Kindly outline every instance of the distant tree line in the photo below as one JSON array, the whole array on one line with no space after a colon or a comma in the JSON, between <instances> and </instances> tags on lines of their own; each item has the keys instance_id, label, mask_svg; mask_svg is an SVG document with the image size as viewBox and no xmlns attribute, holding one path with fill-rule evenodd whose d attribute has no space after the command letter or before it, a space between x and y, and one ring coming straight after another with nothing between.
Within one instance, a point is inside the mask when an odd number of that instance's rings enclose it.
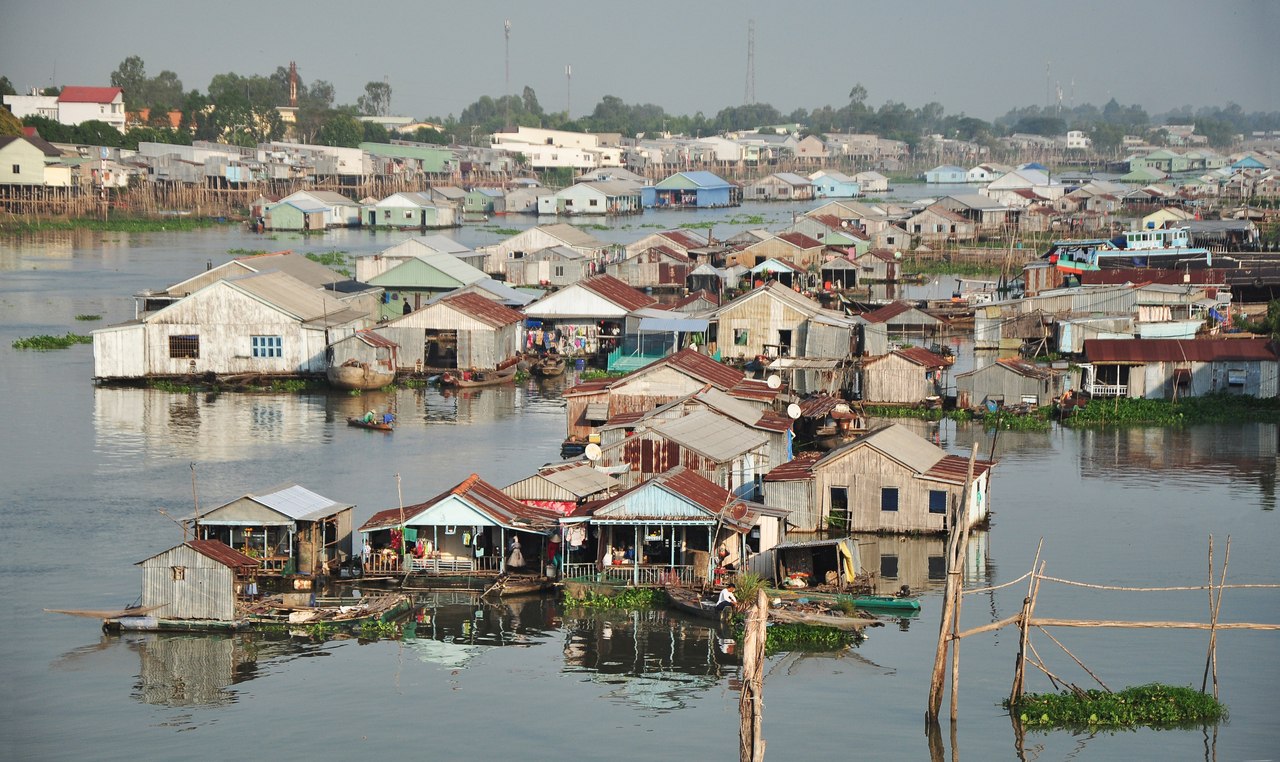
<instances>
[{"instance_id":1,"label":"distant tree line","mask_svg":"<svg viewBox=\"0 0 1280 762\"><path fill-rule=\"evenodd\" d=\"M588 132L611 132L630 137L668 133L697 137L783 124L800 124L810 133L868 133L909 143L913 149L931 134L993 146L998 138L1018 132L1054 137L1074 128L1088 133L1098 151L1119 149L1126 133L1160 140L1159 124L1191 124L1215 146L1229 145L1235 134L1280 129L1280 112L1246 114L1236 103L1223 108L1179 108L1152 120L1140 105L1123 106L1113 98L1101 108L1088 104L1061 109L1017 108L990 122L963 114L948 114L936 101L915 109L891 100L877 108L866 103L867 91L860 83L852 86L846 103L784 113L767 103L727 107L712 116L671 114L656 104L627 104L619 97L606 94L590 113L572 120L566 111L544 111L532 87L524 87L521 95L483 96L454 116L427 118L442 129L418 128L412 133L390 132L380 124L360 121L359 116L390 116L392 89L388 82L369 81L354 105L335 105L335 87L324 79L307 83L298 77L294 137L303 142L350 147L397 138L426 143L483 143L487 136L510 125ZM185 89L177 74L167 69L148 77L143 59L130 55L110 76L111 84L123 88L127 112L149 111L147 124L122 135L101 123L89 122L71 128L36 116L23 121L48 139L131 147L142 141L181 143L210 140L247 146L284 137L289 128L276 107L289 105L289 69L281 65L270 75L239 75L233 72L214 76L205 91ZM8 79L0 76L0 95L15 92ZM176 128L168 115L175 110L181 114Z\"/></svg>"}]
</instances>

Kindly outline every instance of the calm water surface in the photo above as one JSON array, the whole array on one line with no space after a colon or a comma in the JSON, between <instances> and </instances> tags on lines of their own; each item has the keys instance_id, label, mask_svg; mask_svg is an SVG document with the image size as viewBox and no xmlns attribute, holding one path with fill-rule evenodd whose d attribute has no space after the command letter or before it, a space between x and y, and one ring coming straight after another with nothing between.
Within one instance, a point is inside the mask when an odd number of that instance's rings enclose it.
<instances>
[{"instance_id":1,"label":"calm water surface","mask_svg":"<svg viewBox=\"0 0 1280 762\"><path fill-rule=\"evenodd\" d=\"M107 609L136 599L141 581L134 563L181 540L180 531L157 510L183 515L191 505L189 464L196 463L200 502L207 506L290 479L357 508L356 522L397 503L397 473L407 502L419 502L475 473L501 486L556 458L564 423L558 387L532 384L445 396L435 389L405 390L375 401L397 409L402 424L393 437L350 429L342 419L375 399L323 394L168 395L154 390L94 388L90 347L38 354L9 348L18 336L88 329L75 314L102 313L105 324L133 317L132 292L176 282L234 249L376 251L405 236L342 231L304 240L222 230L179 234L66 233L0 243L0 531L6 539L0 567L6 578L0 616L0 759L207 759L258 748L284 757L374 755L565 760L626 757L734 759L737 741L737 663L721 633L671 612L586 612L538 598L497 605L458 595L429 596L402 641L331 640L320 644L288 633L226 637L102 636L95 621L44 613L43 608ZM1026 573L1042 537L1048 574L1102 584L1152 586L1204 584L1207 536L1232 537L1230 582L1261 583L1280 580L1280 534L1275 517L1278 427L1257 425L1000 435L992 493L994 526L976 542L967 576L971 585L999 584ZM922 719L940 609L936 581L904 566L905 581L925 591L921 618L870 630L866 642L839 653L772 657L766 677L764 731L771 759L929 759ZM1219 681L1231 721L1211 730L1081 735L1059 731L1027 738L1032 759L1257 759L1279 757L1280 634L1236 631L1220 634ZM1156 681L1200 686L1208 635L1199 632L1066 630L1057 636L1112 687ZM996 705L1009 688L1017 642L1008 630L964 640L958 759L1016 759L1010 721ZM1077 618L1207 621L1206 593L1104 593L1044 584L1037 614ZM736 215L763 213L774 227L792 207L762 206L724 212L647 214L595 235L624 242L646 232L637 225L716 219L718 237L748 226L725 222ZM1223 598L1225 621L1280 622L1280 590L1231 590ZM1020 585L965 599L965 627L1013 615L1027 591ZM975 440L987 454L991 435L975 428L913 424L952 453L966 453ZM864 553L936 554L930 540L865 538ZM1053 670L1085 686L1087 678L1045 639L1034 639ZM501 236L468 227L456 237L478 246ZM1032 675L1028 687L1048 690L1047 681Z\"/></svg>"}]
</instances>

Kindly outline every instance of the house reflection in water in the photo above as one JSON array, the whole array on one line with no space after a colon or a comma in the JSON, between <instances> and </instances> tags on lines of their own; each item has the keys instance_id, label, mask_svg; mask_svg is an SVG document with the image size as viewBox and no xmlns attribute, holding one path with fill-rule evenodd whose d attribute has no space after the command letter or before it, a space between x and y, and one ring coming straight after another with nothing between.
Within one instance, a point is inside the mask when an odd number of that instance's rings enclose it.
<instances>
[{"instance_id":1,"label":"house reflection in water","mask_svg":"<svg viewBox=\"0 0 1280 762\"><path fill-rule=\"evenodd\" d=\"M558 620L552 599L535 597L520 598L498 603L482 599L474 592L434 592L415 599L415 609L403 626L404 642L422 662L437 664L448 669L463 669L477 657L494 648L534 645L545 641Z\"/></svg>"},{"instance_id":2,"label":"house reflection in water","mask_svg":"<svg viewBox=\"0 0 1280 762\"><path fill-rule=\"evenodd\" d=\"M236 691L226 690L234 684L253 677L242 668L257 660L256 651L244 636L191 635L179 636L160 634L151 634L140 637L129 637L128 646L139 654L141 662L139 681L135 686L133 696L146 704L173 707L210 707L228 704L236 701Z\"/></svg>"},{"instance_id":3,"label":"house reflection in water","mask_svg":"<svg viewBox=\"0 0 1280 762\"><path fill-rule=\"evenodd\" d=\"M641 710L668 711L684 708L690 698L713 688L722 677L736 672L736 657L721 652L726 645L712 628L675 616L669 611L650 611L610 612L592 616L579 610L566 613L564 651L566 672L586 674L592 682L608 687L607 697Z\"/></svg>"},{"instance_id":4,"label":"house reflection in water","mask_svg":"<svg viewBox=\"0 0 1280 762\"><path fill-rule=\"evenodd\" d=\"M914 593L939 592L945 587L946 571L945 557L947 541L946 535L924 535L918 536L861 534L855 536L858 543L859 557L863 572L874 572L873 594L891 595L905 585ZM990 534L986 531L976 530L971 534L967 548L964 575L965 588L982 587L989 585L992 568L988 554Z\"/></svg>"}]
</instances>

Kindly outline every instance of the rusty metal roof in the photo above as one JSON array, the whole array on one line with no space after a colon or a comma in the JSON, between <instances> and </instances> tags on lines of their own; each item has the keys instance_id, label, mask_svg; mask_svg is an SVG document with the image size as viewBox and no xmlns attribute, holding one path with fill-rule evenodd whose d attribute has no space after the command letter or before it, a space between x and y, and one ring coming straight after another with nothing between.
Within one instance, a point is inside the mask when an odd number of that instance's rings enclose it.
<instances>
[{"instance_id":1,"label":"rusty metal roof","mask_svg":"<svg viewBox=\"0 0 1280 762\"><path fill-rule=\"evenodd\" d=\"M232 568L259 567L258 561L216 540L192 540L184 543L197 552L213 560Z\"/></svg>"},{"instance_id":2,"label":"rusty metal roof","mask_svg":"<svg viewBox=\"0 0 1280 762\"><path fill-rule=\"evenodd\" d=\"M815 468L839 459L845 454L861 447L868 446L889 458L920 474L927 472L947 456L944 451L900 424L892 424L868 433L849 443L828 452L815 464Z\"/></svg>"},{"instance_id":3,"label":"rusty metal roof","mask_svg":"<svg viewBox=\"0 0 1280 762\"><path fill-rule=\"evenodd\" d=\"M529 530L536 526L553 523L559 518L560 514L525 504L511 497L484 481L475 473L451 489L420 504L382 511L375 514L357 530L364 532L402 526L402 517L405 522L423 513L449 496L458 496L478 511L488 516L501 526Z\"/></svg>"},{"instance_id":4,"label":"rusty metal roof","mask_svg":"<svg viewBox=\"0 0 1280 762\"><path fill-rule=\"evenodd\" d=\"M764 476L764 481L791 481L806 480L812 477L812 467L821 458L821 453L815 452L804 452L796 455L794 459L778 466L773 469Z\"/></svg>"},{"instance_id":5,"label":"rusty metal roof","mask_svg":"<svg viewBox=\"0 0 1280 762\"><path fill-rule=\"evenodd\" d=\"M968 459L955 455L947 455L926 471L919 475L923 479L946 482L953 484L963 485L967 477L968 465ZM977 460L974 467L974 476L975 480L994 466L996 462Z\"/></svg>"},{"instance_id":6,"label":"rusty metal roof","mask_svg":"<svg viewBox=\"0 0 1280 762\"><path fill-rule=\"evenodd\" d=\"M824 245L819 241L802 233L793 232L779 235L776 237L782 240L801 249L808 249L819 248Z\"/></svg>"},{"instance_id":7,"label":"rusty metal roof","mask_svg":"<svg viewBox=\"0 0 1280 762\"><path fill-rule=\"evenodd\" d=\"M740 383L745 377L741 371L736 370L694 350L687 348L661 359L637 371L641 373L650 368L666 365L679 369L701 380L712 384L723 389L728 389Z\"/></svg>"},{"instance_id":8,"label":"rusty metal roof","mask_svg":"<svg viewBox=\"0 0 1280 762\"><path fill-rule=\"evenodd\" d=\"M708 245L709 241L705 238L690 230L680 229L672 229L674 230L663 231L659 235L686 249L693 249L702 247Z\"/></svg>"},{"instance_id":9,"label":"rusty metal roof","mask_svg":"<svg viewBox=\"0 0 1280 762\"><path fill-rule=\"evenodd\" d=\"M802 417L811 418L824 417L833 410L842 405L848 408L848 404L845 400L823 393L815 393L799 403Z\"/></svg>"},{"instance_id":10,"label":"rusty metal roof","mask_svg":"<svg viewBox=\"0 0 1280 762\"><path fill-rule=\"evenodd\" d=\"M635 423L651 414L653 410L637 411L619 413L608 419L605 425L600 427L602 430L628 426Z\"/></svg>"},{"instance_id":11,"label":"rusty metal roof","mask_svg":"<svg viewBox=\"0 0 1280 762\"><path fill-rule=\"evenodd\" d=\"M928 368L939 368L948 367L951 363L948 359L933 353L921 347L911 347L894 350L893 353L918 365Z\"/></svg>"},{"instance_id":12,"label":"rusty metal roof","mask_svg":"<svg viewBox=\"0 0 1280 762\"><path fill-rule=\"evenodd\" d=\"M771 389L764 380L744 379L726 391L729 395L737 398L765 402L772 402L785 387L778 389Z\"/></svg>"},{"instance_id":13,"label":"rusty metal roof","mask_svg":"<svg viewBox=\"0 0 1280 762\"><path fill-rule=\"evenodd\" d=\"M868 322L873 323L884 323L912 309L917 309L912 304L905 302L896 302L863 314L859 317L861 317Z\"/></svg>"},{"instance_id":14,"label":"rusty metal roof","mask_svg":"<svg viewBox=\"0 0 1280 762\"><path fill-rule=\"evenodd\" d=\"M1094 271L1084 271L1077 276L1082 285L1104 285L1143 284L1147 283L1178 286L1184 285L1184 271L1176 270L1141 269L1107 269ZM1226 271L1219 269L1191 270L1191 283L1198 285L1220 285L1225 283Z\"/></svg>"},{"instance_id":15,"label":"rusty metal roof","mask_svg":"<svg viewBox=\"0 0 1280 762\"><path fill-rule=\"evenodd\" d=\"M1084 341L1084 352L1090 362L1097 363L1197 362L1258 361L1276 361L1277 357L1273 341L1266 339L1196 339L1188 340L1166 339L1089 339Z\"/></svg>"},{"instance_id":16,"label":"rusty metal roof","mask_svg":"<svg viewBox=\"0 0 1280 762\"><path fill-rule=\"evenodd\" d=\"M684 263L687 263L691 261L687 255L678 252L668 246L656 245L648 248L646 251L659 251L665 255Z\"/></svg>"},{"instance_id":17,"label":"rusty metal roof","mask_svg":"<svg viewBox=\"0 0 1280 762\"><path fill-rule=\"evenodd\" d=\"M352 337L365 343L370 346L380 348L398 348L398 344L368 329L357 331Z\"/></svg>"},{"instance_id":18,"label":"rusty metal roof","mask_svg":"<svg viewBox=\"0 0 1280 762\"><path fill-rule=\"evenodd\" d=\"M523 314L500 303L472 292L451 296L444 297L440 301L461 312L482 322L498 328L524 320Z\"/></svg>"},{"instance_id":19,"label":"rusty metal roof","mask_svg":"<svg viewBox=\"0 0 1280 762\"><path fill-rule=\"evenodd\" d=\"M717 306L721 303L719 297L705 290L700 289L666 307L671 310L676 310L680 308L696 302L701 298Z\"/></svg>"},{"instance_id":20,"label":"rusty metal roof","mask_svg":"<svg viewBox=\"0 0 1280 762\"><path fill-rule=\"evenodd\" d=\"M654 304L657 300L630 286L624 282L608 274L601 274L579 281L579 285L587 289L629 311L633 311Z\"/></svg>"},{"instance_id":21,"label":"rusty metal roof","mask_svg":"<svg viewBox=\"0 0 1280 762\"><path fill-rule=\"evenodd\" d=\"M596 379L588 381L581 382L566 390L561 395L566 397L593 394L607 391L611 384L618 379Z\"/></svg>"}]
</instances>

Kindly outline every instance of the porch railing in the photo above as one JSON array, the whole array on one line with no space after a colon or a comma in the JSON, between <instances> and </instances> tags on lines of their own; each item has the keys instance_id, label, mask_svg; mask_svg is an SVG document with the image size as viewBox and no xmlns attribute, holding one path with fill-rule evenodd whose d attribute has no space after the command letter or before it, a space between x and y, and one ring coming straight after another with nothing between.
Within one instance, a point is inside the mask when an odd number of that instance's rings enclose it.
<instances>
[{"instance_id":1,"label":"porch railing","mask_svg":"<svg viewBox=\"0 0 1280 762\"><path fill-rule=\"evenodd\" d=\"M563 569L563 577L572 579L591 576L595 576L595 572L596 564L590 563L572 563L564 564Z\"/></svg>"},{"instance_id":2,"label":"porch railing","mask_svg":"<svg viewBox=\"0 0 1280 762\"><path fill-rule=\"evenodd\" d=\"M606 566L600 576L603 581L635 584L640 585L694 584L696 574L694 565L678 565L676 566L642 566L638 568L630 566Z\"/></svg>"},{"instance_id":3,"label":"porch railing","mask_svg":"<svg viewBox=\"0 0 1280 762\"><path fill-rule=\"evenodd\" d=\"M1128 385L1115 385L1094 383L1090 385L1089 391L1093 396L1106 397L1128 397Z\"/></svg>"}]
</instances>

